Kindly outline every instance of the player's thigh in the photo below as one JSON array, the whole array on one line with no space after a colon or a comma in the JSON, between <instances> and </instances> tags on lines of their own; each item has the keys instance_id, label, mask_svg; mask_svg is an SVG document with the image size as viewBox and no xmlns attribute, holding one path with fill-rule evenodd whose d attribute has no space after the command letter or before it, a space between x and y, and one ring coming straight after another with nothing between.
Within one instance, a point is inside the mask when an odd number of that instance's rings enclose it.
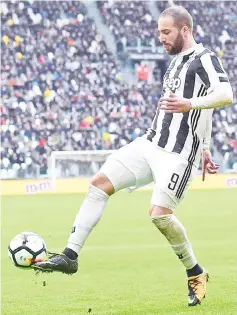
<instances>
[{"instance_id":1,"label":"player's thigh","mask_svg":"<svg viewBox=\"0 0 237 315\"><path fill-rule=\"evenodd\" d=\"M143 140L140 138L121 148L110 155L102 167L99 172L105 174L111 182L116 192L117 191L125 188L132 187L137 188L145 185L153 181L152 171L145 158L144 157L144 153Z\"/></svg>"},{"instance_id":2,"label":"player's thigh","mask_svg":"<svg viewBox=\"0 0 237 315\"><path fill-rule=\"evenodd\" d=\"M169 153L163 151L160 155L159 162L153 169L155 180L155 184L152 197L151 204L165 207L171 210L175 210L177 206L184 197L187 190L196 172L196 168L189 162L178 155L173 154Z\"/></svg>"}]
</instances>

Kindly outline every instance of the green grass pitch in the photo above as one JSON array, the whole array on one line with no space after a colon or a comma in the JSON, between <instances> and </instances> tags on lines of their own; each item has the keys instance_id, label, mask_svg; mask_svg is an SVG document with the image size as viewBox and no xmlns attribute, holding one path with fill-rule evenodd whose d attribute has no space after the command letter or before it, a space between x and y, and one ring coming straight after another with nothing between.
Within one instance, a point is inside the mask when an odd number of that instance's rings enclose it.
<instances>
[{"instance_id":1,"label":"green grass pitch","mask_svg":"<svg viewBox=\"0 0 237 315\"><path fill-rule=\"evenodd\" d=\"M7 246L12 237L23 231L33 231L39 233L45 240L50 250L61 250L66 245L73 221L83 199L84 195L54 195L16 196L2 198L2 315L81 315L89 313L93 315L189 315L237 315L237 297L236 293L237 275L237 189L228 190L190 191L176 212L177 216L181 219L185 226L199 262L210 271L210 279L207 296L202 305L194 308L187 307L187 294L185 270L172 251L165 239L150 221L148 213L151 192L119 193L111 198L102 219L90 236L81 253L79 262L80 268L79 272L72 276L61 274L51 274L35 276L33 270L25 271L13 266L7 256Z\"/></svg>"}]
</instances>

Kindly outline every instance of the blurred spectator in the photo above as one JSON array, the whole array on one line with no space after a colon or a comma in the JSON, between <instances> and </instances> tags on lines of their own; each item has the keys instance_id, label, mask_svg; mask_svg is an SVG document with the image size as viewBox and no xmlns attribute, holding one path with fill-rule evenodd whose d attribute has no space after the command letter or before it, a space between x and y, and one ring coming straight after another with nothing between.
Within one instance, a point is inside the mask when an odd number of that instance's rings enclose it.
<instances>
[{"instance_id":1,"label":"blurred spectator","mask_svg":"<svg viewBox=\"0 0 237 315\"><path fill-rule=\"evenodd\" d=\"M150 69L149 68L146 64L142 65L144 64L139 64L137 67L137 76L139 81L147 81L148 79Z\"/></svg>"},{"instance_id":2,"label":"blurred spectator","mask_svg":"<svg viewBox=\"0 0 237 315\"><path fill-rule=\"evenodd\" d=\"M142 1L115 1L98 1L97 4L99 8L104 21L112 32L118 42L120 49L125 46L136 46L139 44L143 46L151 46L158 43L156 21L154 21L144 2Z\"/></svg>"}]
</instances>

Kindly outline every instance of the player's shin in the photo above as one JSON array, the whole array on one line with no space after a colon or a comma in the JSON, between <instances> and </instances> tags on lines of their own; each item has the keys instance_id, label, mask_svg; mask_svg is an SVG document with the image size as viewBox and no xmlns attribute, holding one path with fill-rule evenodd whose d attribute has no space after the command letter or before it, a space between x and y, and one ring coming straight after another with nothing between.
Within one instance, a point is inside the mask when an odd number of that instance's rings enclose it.
<instances>
[{"instance_id":1,"label":"player's shin","mask_svg":"<svg viewBox=\"0 0 237 315\"><path fill-rule=\"evenodd\" d=\"M182 224L174 214L169 214L167 215L160 215L151 217L152 221L155 225L166 238L171 245L174 252L186 268L188 272L188 276L195 275L193 274L189 275L189 270L190 270L196 274L202 273L202 268L197 264L197 260L193 252L191 245L189 241L184 227Z\"/></svg>"},{"instance_id":2,"label":"player's shin","mask_svg":"<svg viewBox=\"0 0 237 315\"><path fill-rule=\"evenodd\" d=\"M91 185L88 193L75 219L70 237L69 238L67 247L64 249L63 253L72 259L76 259L81 249L90 233L95 225L97 224L101 217L107 203L109 196L102 190L92 185Z\"/></svg>"}]
</instances>

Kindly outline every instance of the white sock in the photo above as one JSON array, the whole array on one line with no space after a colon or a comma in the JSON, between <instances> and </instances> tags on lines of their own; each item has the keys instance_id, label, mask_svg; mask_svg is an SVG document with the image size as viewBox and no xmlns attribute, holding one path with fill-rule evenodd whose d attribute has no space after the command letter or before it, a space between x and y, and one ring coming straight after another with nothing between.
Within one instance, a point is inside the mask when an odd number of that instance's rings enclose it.
<instances>
[{"instance_id":1,"label":"white sock","mask_svg":"<svg viewBox=\"0 0 237 315\"><path fill-rule=\"evenodd\" d=\"M182 262L186 269L191 269L197 264L197 260L194 254L190 243L187 237L185 229L182 224L174 214L170 214L168 215L163 215L151 217L152 221L161 232L166 238L169 242L175 253Z\"/></svg>"},{"instance_id":2,"label":"white sock","mask_svg":"<svg viewBox=\"0 0 237 315\"><path fill-rule=\"evenodd\" d=\"M92 185L90 185L89 191L76 217L73 225L72 232L69 238L67 247L79 254L80 251L90 233L95 225L97 224L101 217L107 203L109 196L102 190Z\"/></svg>"}]
</instances>

